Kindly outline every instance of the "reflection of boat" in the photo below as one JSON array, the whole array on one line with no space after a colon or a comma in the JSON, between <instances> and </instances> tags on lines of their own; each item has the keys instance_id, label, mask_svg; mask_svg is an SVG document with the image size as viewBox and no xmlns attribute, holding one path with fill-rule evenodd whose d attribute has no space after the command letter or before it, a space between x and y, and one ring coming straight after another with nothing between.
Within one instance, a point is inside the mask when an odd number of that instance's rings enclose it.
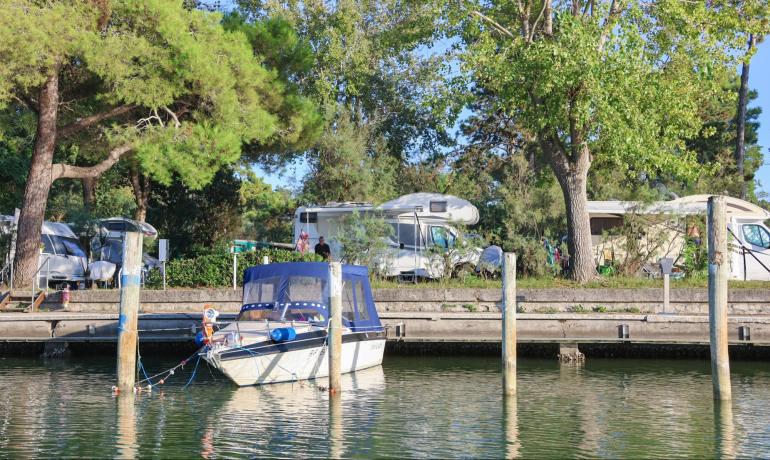
<instances>
[{"instance_id":1,"label":"reflection of boat","mask_svg":"<svg viewBox=\"0 0 770 460\"><path fill-rule=\"evenodd\" d=\"M201 356L240 386L301 380L328 376L327 333L329 310L329 267L327 263L308 263L288 263L261 265L247 269L244 278L243 305L237 320L214 334ZM341 372L347 373L381 364L385 343L385 334L374 306L366 267L343 265L342 320L343 325L341 361Z\"/></svg>"}]
</instances>

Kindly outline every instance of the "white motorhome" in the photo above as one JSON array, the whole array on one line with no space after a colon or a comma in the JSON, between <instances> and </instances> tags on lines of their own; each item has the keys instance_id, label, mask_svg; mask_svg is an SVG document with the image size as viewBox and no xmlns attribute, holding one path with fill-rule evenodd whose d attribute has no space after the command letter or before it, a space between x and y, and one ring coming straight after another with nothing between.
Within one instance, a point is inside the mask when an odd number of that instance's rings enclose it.
<instances>
[{"instance_id":1,"label":"white motorhome","mask_svg":"<svg viewBox=\"0 0 770 460\"><path fill-rule=\"evenodd\" d=\"M383 265L389 276L411 276L435 278L443 274L443 264L437 264L427 249L434 245L453 252L459 232L455 225L473 225L479 221L478 209L468 201L454 196L435 193L412 193L374 207L371 203L349 202L339 203L333 202L320 206L299 207L294 214L294 242L298 240L302 231L309 233L311 250L323 235L331 248L332 259L339 261L342 249L337 239L343 218L355 212L380 216L393 227L393 234L388 240L388 248ZM481 248L470 251L458 251L451 263L455 266L466 264L475 268Z\"/></svg>"},{"instance_id":2,"label":"white motorhome","mask_svg":"<svg viewBox=\"0 0 770 460\"><path fill-rule=\"evenodd\" d=\"M41 285L47 282L50 286L67 283L75 287L84 282L88 265L88 258L78 238L69 226L64 223L44 221L41 230L41 252L38 263L39 267L38 277L42 280ZM0 233L11 236L11 244L4 256L5 267L4 276L10 278L10 268L15 252L15 244L14 244L17 216L0 216Z\"/></svg>"},{"instance_id":3,"label":"white motorhome","mask_svg":"<svg viewBox=\"0 0 770 460\"><path fill-rule=\"evenodd\" d=\"M622 225L624 216L628 214L663 217L651 222L646 234L648 238L653 235L659 243L650 251L649 262L654 264L659 258L666 257L674 259L675 264L679 261L686 241L686 236L699 237L706 245L706 235L693 234L694 229L687 224L687 216L706 214L709 195L692 195L668 201L648 204L636 202L614 201L589 201L588 206L591 224L592 244L597 265L603 265L607 259L622 257L624 241L622 237L608 236L607 231ZM770 218L770 212L752 203L734 197L725 197L731 249L731 278L741 280L770 280L770 231L764 222Z\"/></svg>"}]
</instances>

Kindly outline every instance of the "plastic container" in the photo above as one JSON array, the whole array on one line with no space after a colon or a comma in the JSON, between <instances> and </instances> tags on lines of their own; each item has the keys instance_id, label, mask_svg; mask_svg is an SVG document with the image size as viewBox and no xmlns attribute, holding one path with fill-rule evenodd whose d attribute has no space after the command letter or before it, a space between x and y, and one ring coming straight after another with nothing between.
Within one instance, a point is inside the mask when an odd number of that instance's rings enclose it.
<instances>
[{"instance_id":1,"label":"plastic container","mask_svg":"<svg viewBox=\"0 0 770 460\"><path fill-rule=\"evenodd\" d=\"M272 330L270 334L271 338L274 342L285 342L294 340L296 337L296 330L291 327L286 327L284 328L277 328Z\"/></svg>"}]
</instances>

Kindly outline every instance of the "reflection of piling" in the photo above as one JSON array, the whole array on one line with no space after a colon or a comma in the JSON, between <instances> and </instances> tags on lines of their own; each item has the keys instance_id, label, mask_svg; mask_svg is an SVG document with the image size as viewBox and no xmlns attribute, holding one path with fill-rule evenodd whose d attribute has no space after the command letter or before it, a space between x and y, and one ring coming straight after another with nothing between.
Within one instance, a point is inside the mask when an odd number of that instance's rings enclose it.
<instances>
[{"instance_id":1,"label":"reflection of piling","mask_svg":"<svg viewBox=\"0 0 770 460\"><path fill-rule=\"evenodd\" d=\"M732 403L730 400L724 401L716 400L714 403L714 416L715 436L717 444L716 449L716 458L736 458L736 448L735 429L733 419Z\"/></svg>"},{"instance_id":2,"label":"reflection of piling","mask_svg":"<svg viewBox=\"0 0 770 460\"><path fill-rule=\"evenodd\" d=\"M729 261L729 256L727 240L726 204L724 196L711 196L708 201L708 261L709 279L708 283L709 303L710 341L712 379L714 397L719 400L731 400L731 389L728 348L727 305Z\"/></svg>"},{"instance_id":3,"label":"reflection of piling","mask_svg":"<svg viewBox=\"0 0 770 460\"><path fill-rule=\"evenodd\" d=\"M520 444L519 439L518 421L517 412L517 398L509 398L503 397L504 412L505 434L505 441L506 445L505 452L505 458L510 459L519 457Z\"/></svg>"},{"instance_id":4,"label":"reflection of piling","mask_svg":"<svg viewBox=\"0 0 770 460\"><path fill-rule=\"evenodd\" d=\"M135 382L135 377L138 331L138 315L140 296L140 291L142 248L142 234L137 232L126 232L124 238L120 295L120 303L118 331L118 346L117 369L118 388L121 393L132 393Z\"/></svg>"},{"instance_id":5,"label":"reflection of piling","mask_svg":"<svg viewBox=\"0 0 770 460\"><path fill-rule=\"evenodd\" d=\"M506 253L503 268L503 304L502 313L503 321L502 344L504 393L507 395L516 395L516 369L517 365L516 358L516 255L512 253Z\"/></svg>"},{"instance_id":6,"label":"reflection of piling","mask_svg":"<svg viewBox=\"0 0 770 460\"><path fill-rule=\"evenodd\" d=\"M118 458L132 459L137 458L137 437L136 433L135 398L133 391L123 393L118 399L117 416L118 440L117 446L118 450Z\"/></svg>"},{"instance_id":7,"label":"reflection of piling","mask_svg":"<svg viewBox=\"0 0 770 460\"><path fill-rule=\"evenodd\" d=\"M343 425L342 402L342 398L338 397L329 397L329 440L330 444L329 449L329 458L336 459L342 458L344 453L343 448Z\"/></svg>"},{"instance_id":8,"label":"reflection of piling","mask_svg":"<svg viewBox=\"0 0 770 460\"><path fill-rule=\"evenodd\" d=\"M328 334L327 340L328 344L329 382L329 388L330 394L338 393L341 389L340 381L341 375L342 329L341 321L342 299L342 268L340 262L330 262L330 312Z\"/></svg>"}]
</instances>

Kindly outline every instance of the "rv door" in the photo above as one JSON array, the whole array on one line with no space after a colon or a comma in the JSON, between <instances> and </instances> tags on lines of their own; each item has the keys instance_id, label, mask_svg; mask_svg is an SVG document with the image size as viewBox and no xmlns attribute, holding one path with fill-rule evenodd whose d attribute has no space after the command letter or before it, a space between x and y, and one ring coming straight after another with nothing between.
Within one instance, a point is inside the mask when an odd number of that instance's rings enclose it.
<instances>
[{"instance_id":1,"label":"rv door","mask_svg":"<svg viewBox=\"0 0 770 460\"><path fill-rule=\"evenodd\" d=\"M740 226L741 230L738 237L742 239L744 246L752 253L741 255L745 260L745 279L750 280L770 280L770 245L770 232L762 223L745 223Z\"/></svg>"}]
</instances>

